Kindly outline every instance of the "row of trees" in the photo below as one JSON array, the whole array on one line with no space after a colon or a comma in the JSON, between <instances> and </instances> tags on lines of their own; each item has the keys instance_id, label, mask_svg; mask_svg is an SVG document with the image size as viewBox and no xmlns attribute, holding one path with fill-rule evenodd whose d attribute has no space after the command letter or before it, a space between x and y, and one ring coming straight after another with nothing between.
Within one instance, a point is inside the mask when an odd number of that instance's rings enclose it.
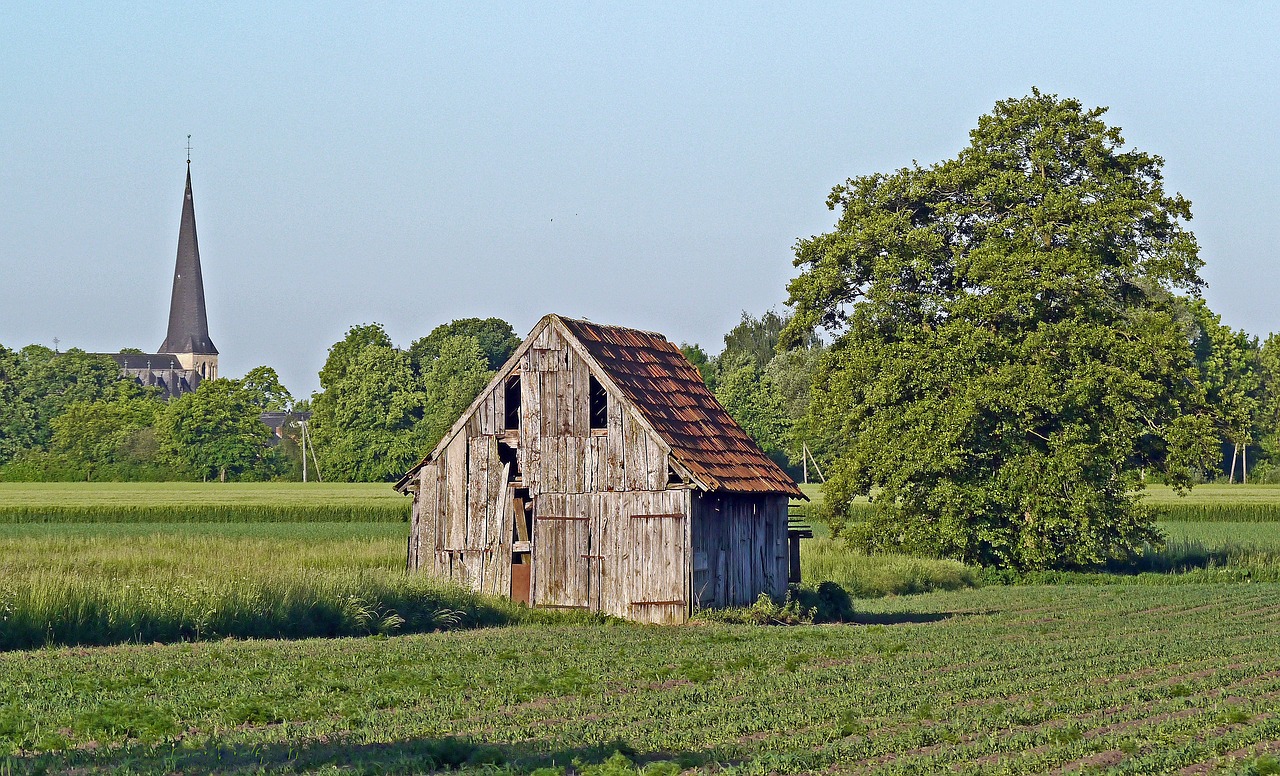
<instances>
[{"instance_id":1,"label":"row of trees","mask_svg":"<svg viewBox=\"0 0 1280 776\"><path fill-rule=\"evenodd\" d=\"M279 445L259 418L262 411L286 409L293 402L272 368L258 366L240 380L222 379L202 381L199 390L165 403L157 389L143 387L123 376L112 357L74 349L62 354L34 344L15 352L0 345L0 480L146 480L230 478L267 479L289 476L298 455L288 444Z\"/></svg>"},{"instance_id":2,"label":"row of trees","mask_svg":"<svg viewBox=\"0 0 1280 776\"><path fill-rule=\"evenodd\" d=\"M322 389L308 401L296 402L270 367L257 367L241 379L206 380L195 390L166 403L156 388L144 388L122 374L112 357L74 349L61 354L35 344L14 352L0 345L0 480L300 479L302 468L299 426L287 426L284 438L278 440L261 420L262 412L313 412L311 436L322 476L333 481L375 481L395 478L431 447L520 343L509 323L495 318L470 318L442 325L401 351L378 323L354 327L331 348L320 377Z\"/></svg>"},{"instance_id":3,"label":"row of trees","mask_svg":"<svg viewBox=\"0 0 1280 776\"><path fill-rule=\"evenodd\" d=\"M495 318L468 318L442 325L404 349L397 349L381 325L375 323L351 328L343 339L332 346L320 375L321 391L313 397L312 437L323 477L336 481L374 481L395 479L431 449L521 342L508 322Z\"/></svg>"}]
</instances>

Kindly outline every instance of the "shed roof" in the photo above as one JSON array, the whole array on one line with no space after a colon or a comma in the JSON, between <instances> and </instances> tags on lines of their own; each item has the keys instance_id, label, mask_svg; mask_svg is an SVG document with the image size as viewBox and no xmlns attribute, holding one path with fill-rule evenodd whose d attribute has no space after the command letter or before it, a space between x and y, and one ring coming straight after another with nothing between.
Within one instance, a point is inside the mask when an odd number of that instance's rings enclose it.
<instances>
[{"instance_id":1,"label":"shed roof","mask_svg":"<svg viewBox=\"0 0 1280 776\"><path fill-rule=\"evenodd\" d=\"M463 426L484 396L512 371L539 331L549 325L558 325L582 350L587 359L618 391L667 446L674 461L694 478L697 484L706 490L742 493L772 493L807 498L791 478L763 453L753 439L730 417L704 383L699 372L673 343L656 333L552 315L545 316L481 394L426 458L395 485L401 490L418 469L438 453Z\"/></svg>"},{"instance_id":2,"label":"shed roof","mask_svg":"<svg viewBox=\"0 0 1280 776\"><path fill-rule=\"evenodd\" d=\"M781 493L804 498L794 481L763 453L754 440L731 418L708 389L697 369L686 359L680 349L660 334L564 317L559 319L669 446L673 457L711 490L735 492Z\"/></svg>"}]
</instances>

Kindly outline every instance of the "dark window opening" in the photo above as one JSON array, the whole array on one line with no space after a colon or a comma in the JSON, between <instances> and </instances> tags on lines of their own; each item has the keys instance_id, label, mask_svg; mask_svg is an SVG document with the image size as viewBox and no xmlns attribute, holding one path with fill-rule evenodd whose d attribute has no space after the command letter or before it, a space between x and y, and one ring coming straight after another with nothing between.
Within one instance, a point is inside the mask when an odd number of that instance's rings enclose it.
<instances>
[{"instance_id":1,"label":"dark window opening","mask_svg":"<svg viewBox=\"0 0 1280 776\"><path fill-rule=\"evenodd\" d=\"M520 428L521 391L520 380L520 374L509 375L505 382L505 429L510 430L516 430Z\"/></svg>"},{"instance_id":2,"label":"dark window opening","mask_svg":"<svg viewBox=\"0 0 1280 776\"><path fill-rule=\"evenodd\" d=\"M518 448L499 441L498 447L499 461L508 466L508 481L518 481L522 478L519 462Z\"/></svg>"},{"instance_id":3,"label":"dark window opening","mask_svg":"<svg viewBox=\"0 0 1280 776\"><path fill-rule=\"evenodd\" d=\"M673 467L669 466L667 474L667 485L676 485L683 484L683 480Z\"/></svg>"},{"instance_id":4,"label":"dark window opening","mask_svg":"<svg viewBox=\"0 0 1280 776\"><path fill-rule=\"evenodd\" d=\"M591 376L589 382L589 405L590 427L593 431L607 429L608 421L608 395L604 388L595 377Z\"/></svg>"}]
</instances>

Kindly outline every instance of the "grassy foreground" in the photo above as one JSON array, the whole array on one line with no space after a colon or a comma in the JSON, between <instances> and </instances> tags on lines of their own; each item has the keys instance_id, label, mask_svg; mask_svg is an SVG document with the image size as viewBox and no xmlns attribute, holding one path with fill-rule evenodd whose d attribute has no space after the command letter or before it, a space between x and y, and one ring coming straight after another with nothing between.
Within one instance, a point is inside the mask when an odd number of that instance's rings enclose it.
<instances>
[{"instance_id":1,"label":"grassy foreground","mask_svg":"<svg viewBox=\"0 0 1280 776\"><path fill-rule=\"evenodd\" d=\"M96 645L238 638L294 638L422 632L441 629L533 621L567 621L564 614L521 607L508 601L483 597L403 571L407 527L398 523L136 524L56 524L0 525L0 650L24 649L51 644Z\"/></svg>"},{"instance_id":2,"label":"grassy foreground","mask_svg":"<svg viewBox=\"0 0 1280 776\"><path fill-rule=\"evenodd\" d=\"M1280 612L1280 585L1203 586L1151 588L1003 587L885 599L859 604L862 626L770 628L713 625L679 628L632 626L533 626L376 639L208 643L0 653L0 753L0 768L16 774L37 771L227 772L292 771L418 772L434 768L520 772L578 761L582 773L620 751L612 772L630 771L627 762L670 761L673 768L721 768L730 773L1042 773L1106 768L1125 773L1246 772L1280 749L1280 655L1272 638Z\"/></svg>"},{"instance_id":3,"label":"grassy foreground","mask_svg":"<svg viewBox=\"0 0 1280 776\"><path fill-rule=\"evenodd\" d=\"M333 484L329 483L163 483L0 483L0 523L47 522L87 523L94 522L132 522L155 523L192 522L367 522L374 521L407 522L412 500L393 491L388 483Z\"/></svg>"}]
</instances>

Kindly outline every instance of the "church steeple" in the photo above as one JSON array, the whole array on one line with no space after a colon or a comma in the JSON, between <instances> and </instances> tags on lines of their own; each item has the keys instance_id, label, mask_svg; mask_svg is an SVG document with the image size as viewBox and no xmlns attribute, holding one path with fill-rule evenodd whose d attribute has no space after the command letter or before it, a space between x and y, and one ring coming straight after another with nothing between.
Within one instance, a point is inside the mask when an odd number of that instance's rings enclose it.
<instances>
[{"instance_id":1,"label":"church steeple","mask_svg":"<svg viewBox=\"0 0 1280 776\"><path fill-rule=\"evenodd\" d=\"M197 239L191 181L189 158L182 211L167 335L158 352L178 355L185 368L201 370L203 377L216 378L217 351L209 336L205 301Z\"/></svg>"}]
</instances>

